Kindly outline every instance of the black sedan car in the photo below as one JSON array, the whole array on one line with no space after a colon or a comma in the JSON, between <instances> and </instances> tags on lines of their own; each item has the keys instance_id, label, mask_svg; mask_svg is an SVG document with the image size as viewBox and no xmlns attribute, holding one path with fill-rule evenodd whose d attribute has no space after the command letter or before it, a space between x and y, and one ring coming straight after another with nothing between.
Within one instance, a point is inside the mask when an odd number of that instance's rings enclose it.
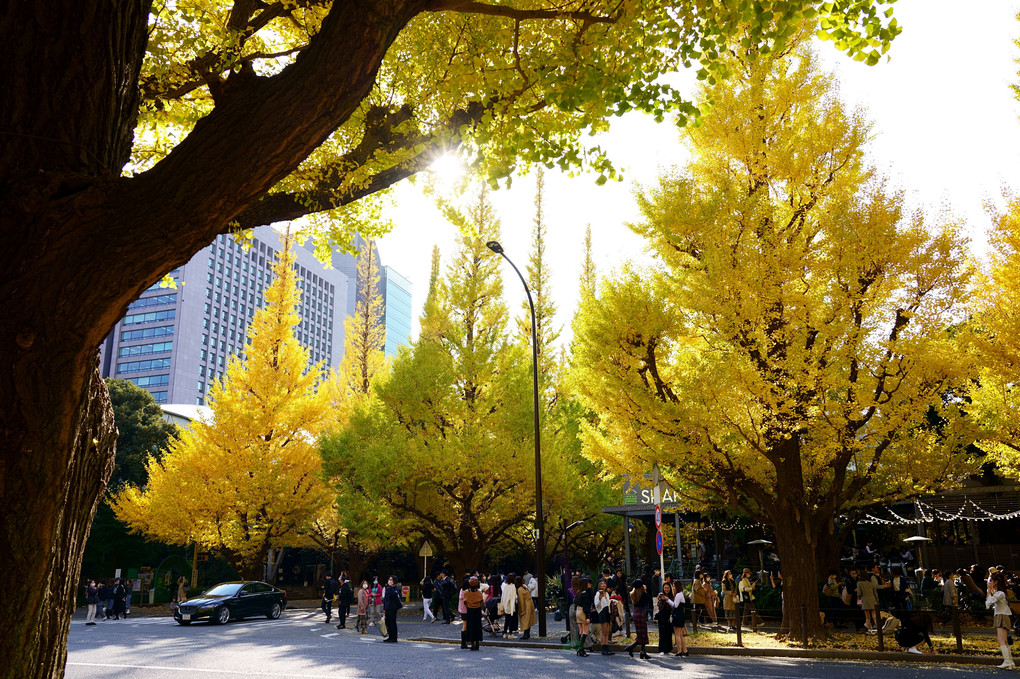
<instances>
[{"instance_id":1,"label":"black sedan car","mask_svg":"<svg viewBox=\"0 0 1020 679\"><path fill-rule=\"evenodd\" d=\"M278 619L287 605L286 592L264 582L248 581L237 581L218 584L197 597L187 600L179 605L174 613L175 620L182 625L187 625L196 620L207 620L214 624L222 624L245 617L264 616L270 619Z\"/></svg>"}]
</instances>

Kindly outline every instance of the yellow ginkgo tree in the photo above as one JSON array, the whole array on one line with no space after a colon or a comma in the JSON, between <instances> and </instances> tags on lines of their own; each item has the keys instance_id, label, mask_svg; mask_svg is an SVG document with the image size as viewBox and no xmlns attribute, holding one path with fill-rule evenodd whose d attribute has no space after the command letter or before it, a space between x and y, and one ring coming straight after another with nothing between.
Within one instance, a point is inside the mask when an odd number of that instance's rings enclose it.
<instances>
[{"instance_id":1,"label":"yellow ginkgo tree","mask_svg":"<svg viewBox=\"0 0 1020 679\"><path fill-rule=\"evenodd\" d=\"M225 557L245 579L257 577L268 550L308 542L305 533L316 514L332 499L321 477L321 465L315 442L323 418L326 390L319 390L322 365L309 365L309 352L294 337L294 328L300 320L296 310L299 298L289 238L274 268L274 278L266 293L266 305L257 311L249 330L244 358L232 357L223 380L210 385L211 420L195 422L159 461L151 458L147 464L148 484L144 487L127 486L112 499L116 516L138 532L170 544L196 544Z\"/></svg>"},{"instance_id":2,"label":"yellow ginkgo tree","mask_svg":"<svg viewBox=\"0 0 1020 679\"><path fill-rule=\"evenodd\" d=\"M972 408L986 429L986 436L982 444L1002 468L1013 474L1020 472L1020 362L1020 196L1009 194L1006 208L994 214L994 227L990 238L992 249L988 269L978 278L974 298L974 316L977 329L975 345L980 357L980 375L971 392Z\"/></svg>"},{"instance_id":3,"label":"yellow ginkgo tree","mask_svg":"<svg viewBox=\"0 0 1020 679\"><path fill-rule=\"evenodd\" d=\"M818 573L836 565L839 517L872 503L923 493L955 480L966 468L966 446L972 435L958 404L970 374L969 355L960 344L967 276L962 242L952 224L936 225L903 210L901 196L888 190L866 161L867 120L838 101L833 78L819 70L812 52L801 50L731 59L732 79L702 92L710 107L702 126L689 131L693 162L666 176L639 198L644 218L633 228L646 239L658 262L652 270L627 269L603 280L599 298L585 298L575 328L573 382L582 402L598 416L582 430L587 453L618 473L647 471L655 462L696 508L727 506L773 527L782 566L787 611L808 611L789 620L793 633L818 631Z\"/></svg>"}]
</instances>

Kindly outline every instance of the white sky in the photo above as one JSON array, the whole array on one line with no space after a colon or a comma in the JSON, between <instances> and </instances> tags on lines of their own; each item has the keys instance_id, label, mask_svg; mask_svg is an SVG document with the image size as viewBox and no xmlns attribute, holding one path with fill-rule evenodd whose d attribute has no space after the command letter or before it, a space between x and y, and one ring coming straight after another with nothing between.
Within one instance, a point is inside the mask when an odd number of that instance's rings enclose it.
<instances>
[{"instance_id":1,"label":"white sky","mask_svg":"<svg viewBox=\"0 0 1020 679\"><path fill-rule=\"evenodd\" d=\"M978 255L984 250L988 221L982 203L997 198L1003 185L1020 186L1020 109L1009 86L1018 81L1014 39L1020 36L1020 0L898 0L894 12L904 32L895 40L888 59L870 68L837 53L831 43L821 43L820 52L828 66L836 70L845 102L866 106L877 133L871 149L872 160L896 185L906 190L911 204L933 214L947 209L964 221ZM653 184L660 170L684 161L678 130L668 121L658 125L649 117L630 115L616 120L610 132L597 141L625 172L625 182L594 186L595 174L572 178L547 170L544 216L548 229L547 256L552 275L552 292L565 340L576 303L585 226L592 226L594 251L600 275L618 267L624 260L642 258L643 244L625 225L639 218L633 195L635 183ZM418 187L406 182L396 189L392 232L378 242L382 261L413 281L414 337L429 278L433 244L439 244L445 265L455 248L456 232ZM502 243L508 256L524 271L529 257L534 210L534 174L515 178L512 188L491 195L502 221ZM505 296L512 312L519 313L525 294L511 269L504 267Z\"/></svg>"}]
</instances>

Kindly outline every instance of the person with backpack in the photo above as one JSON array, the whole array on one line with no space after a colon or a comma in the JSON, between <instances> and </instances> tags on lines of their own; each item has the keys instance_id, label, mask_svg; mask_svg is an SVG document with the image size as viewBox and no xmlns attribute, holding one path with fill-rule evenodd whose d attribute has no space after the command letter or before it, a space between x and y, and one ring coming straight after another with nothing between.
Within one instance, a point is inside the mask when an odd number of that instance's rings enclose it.
<instances>
[{"instance_id":1,"label":"person with backpack","mask_svg":"<svg viewBox=\"0 0 1020 679\"><path fill-rule=\"evenodd\" d=\"M320 608L326 617L325 623L330 623L332 615L332 609L334 598L338 591L339 587L338 583L334 579L331 574L327 574L322 588L323 592L321 604Z\"/></svg>"}]
</instances>

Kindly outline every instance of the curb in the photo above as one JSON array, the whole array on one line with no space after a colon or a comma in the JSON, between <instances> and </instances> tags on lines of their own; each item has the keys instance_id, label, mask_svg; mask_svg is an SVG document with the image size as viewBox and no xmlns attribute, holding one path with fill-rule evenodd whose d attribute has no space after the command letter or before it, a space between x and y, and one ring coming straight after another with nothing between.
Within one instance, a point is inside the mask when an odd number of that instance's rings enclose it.
<instances>
[{"instance_id":1,"label":"curb","mask_svg":"<svg viewBox=\"0 0 1020 679\"><path fill-rule=\"evenodd\" d=\"M824 660L907 662L929 664L964 664L997 666L1001 661L1000 656L972 656L952 654L936 654L926 653L921 655L895 651L882 652L872 651L847 651L824 649L784 649L725 647L710 647L688 646L691 654L705 656L794 658ZM566 650L562 644L545 642L524 643L506 640L491 640L483 639L482 646L554 650ZM443 644L458 644L459 640L425 636L409 639L416 642ZM624 652L625 646L614 644L609 647L617 653Z\"/></svg>"}]
</instances>

